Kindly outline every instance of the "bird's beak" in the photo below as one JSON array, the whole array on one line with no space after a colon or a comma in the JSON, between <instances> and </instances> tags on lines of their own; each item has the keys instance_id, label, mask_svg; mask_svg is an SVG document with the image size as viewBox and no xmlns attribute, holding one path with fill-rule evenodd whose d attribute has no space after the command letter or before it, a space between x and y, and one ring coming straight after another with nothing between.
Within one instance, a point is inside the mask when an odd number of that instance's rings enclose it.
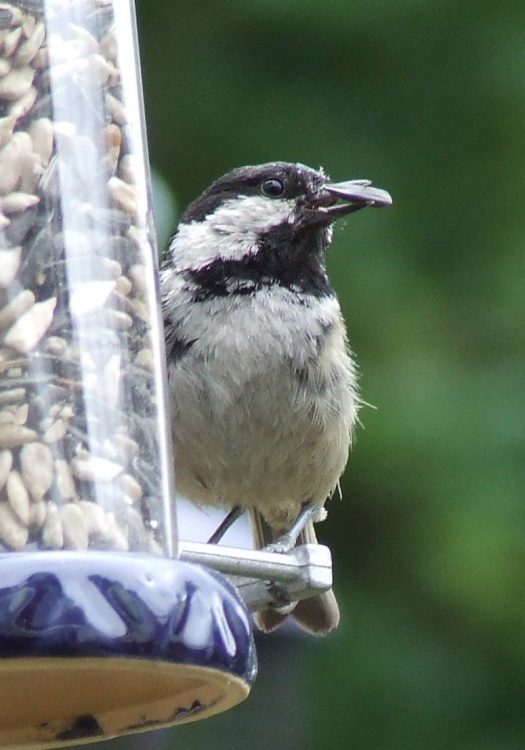
<instances>
[{"instance_id":1,"label":"bird's beak","mask_svg":"<svg viewBox=\"0 0 525 750\"><path fill-rule=\"evenodd\" d=\"M392 204L392 198L387 191L373 187L369 180L354 180L338 183L328 183L308 201L306 207L311 218L315 221L330 223L343 216L369 206L376 207L388 206Z\"/></svg>"}]
</instances>

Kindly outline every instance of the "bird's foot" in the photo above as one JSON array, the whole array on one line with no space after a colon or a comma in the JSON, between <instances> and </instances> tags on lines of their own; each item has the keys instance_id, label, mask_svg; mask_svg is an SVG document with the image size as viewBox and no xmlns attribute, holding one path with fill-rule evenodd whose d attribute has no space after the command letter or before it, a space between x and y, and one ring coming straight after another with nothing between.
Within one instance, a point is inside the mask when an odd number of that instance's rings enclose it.
<instances>
[{"instance_id":1,"label":"bird's foot","mask_svg":"<svg viewBox=\"0 0 525 750\"><path fill-rule=\"evenodd\" d=\"M263 549L266 552L270 552L274 553L285 554L289 552L295 545L297 539L292 537L289 533L285 533L273 542L265 546Z\"/></svg>"},{"instance_id":2,"label":"bird's foot","mask_svg":"<svg viewBox=\"0 0 525 750\"><path fill-rule=\"evenodd\" d=\"M268 591L272 597L271 607L278 611L282 615L289 615L295 608L298 602L290 600L282 584L272 581L268 581L266 585Z\"/></svg>"},{"instance_id":3,"label":"bird's foot","mask_svg":"<svg viewBox=\"0 0 525 750\"><path fill-rule=\"evenodd\" d=\"M273 552L284 554L288 553L296 544L298 538L309 522L315 519L319 514L319 504L311 502L303 507L290 529L270 544L264 547L264 551Z\"/></svg>"}]
</instances>

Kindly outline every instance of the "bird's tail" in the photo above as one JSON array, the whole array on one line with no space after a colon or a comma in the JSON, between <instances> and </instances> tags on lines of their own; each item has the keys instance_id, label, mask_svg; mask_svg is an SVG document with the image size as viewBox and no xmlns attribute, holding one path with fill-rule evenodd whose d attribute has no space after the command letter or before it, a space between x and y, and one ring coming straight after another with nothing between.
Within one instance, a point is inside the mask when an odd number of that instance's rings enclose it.
<instances>
[{"instance_id":1,"label":"bird's tail","mask_svg":"<svg viewBox=\"0 0 525 750\"><path fill-rule=\"evenodd\" d=\"M257 626L264 632L271 632L283 624L288 617L294 619L301 628L310 633L317 636L322 636L327 634L338 626L340 619L340 612L334 592L330 589L313 597L299 601L294 609L288 614L284 614L274 607L270 606L266 609L256 613L254 617ZM250 516L255 546L260 549L276 541L280 533L272 529L260 513L256 510L251 510ZM307 544L318 543L314 528L313 523L309 522L299 536L298 544Z\"/></svg>"}]
</instances>

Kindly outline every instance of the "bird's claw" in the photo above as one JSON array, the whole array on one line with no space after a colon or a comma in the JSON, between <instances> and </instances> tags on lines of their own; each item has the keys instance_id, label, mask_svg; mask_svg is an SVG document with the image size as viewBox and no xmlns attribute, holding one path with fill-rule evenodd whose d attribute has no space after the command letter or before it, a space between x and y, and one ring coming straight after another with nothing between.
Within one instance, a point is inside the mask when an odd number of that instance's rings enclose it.
<instances>
[{"instance_id":1,"label":"bird's claw","mask_svg":"<svg viewBox=\"0 0 525 750\"><path fill-rule=\"evenodd\" d=\"M275 541L267 545L262 549L266 552L282 554L287 554L295 545L296 541L296 537L294 537L288 533L285 533Z\"/></svg>"}]
</instances>

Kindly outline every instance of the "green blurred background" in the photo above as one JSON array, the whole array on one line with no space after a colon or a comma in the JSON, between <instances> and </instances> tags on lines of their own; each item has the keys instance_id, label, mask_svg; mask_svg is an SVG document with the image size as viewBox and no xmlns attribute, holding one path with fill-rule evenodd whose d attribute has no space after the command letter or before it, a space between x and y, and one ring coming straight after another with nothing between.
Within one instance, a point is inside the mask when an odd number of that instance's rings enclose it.
<instances>
[{"instance_id":1,"label":"green blurred background","mask_svg":"<svg viewBox=\"0 0 525 750\"><path fill-rule=\"evenodd\" d=\"M333 548L336 586L344 615L339 632L322 642L288 633L259 639L260 676L247 703L213 720L111 743L112 748L302 749L357 748L364 750L522 750L525 746L525 504L523 475L525 466L525 215L523 210L525 138L525 3L511 0L497 3L443 0L331 0L136 0L151 161L182 208L211 181L234 166L278 159L323 166L335 180L366 177L393 193L393 208L359 213L337 229L328 261L360 367L363 398L376 408L363 408L357 442L343 482L344 501L333 500L319 536Z\"/></svg>"}]
</instances>

